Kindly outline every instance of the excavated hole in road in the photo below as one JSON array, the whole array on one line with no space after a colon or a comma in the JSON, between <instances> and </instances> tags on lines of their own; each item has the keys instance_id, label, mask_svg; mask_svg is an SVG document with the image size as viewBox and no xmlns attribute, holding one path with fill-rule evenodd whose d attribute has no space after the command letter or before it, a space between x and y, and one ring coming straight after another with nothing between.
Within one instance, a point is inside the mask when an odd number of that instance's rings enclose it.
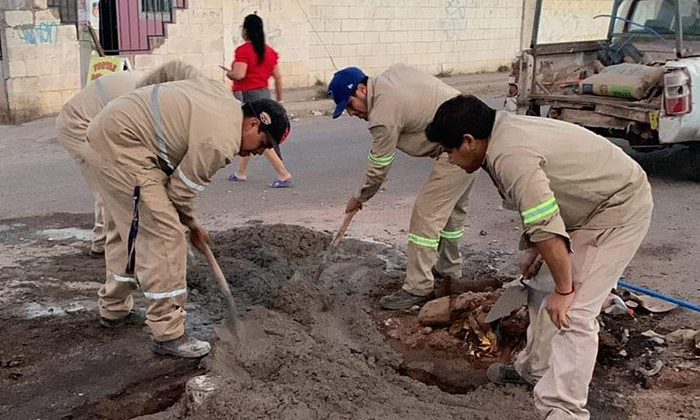
<instances>
[{"instance_id":1,"label":"excavated hole in road","mask_svg":"<svg viewBox=\"0 0 700 420\"><path fill-rule=\"evenodd\" d=\"M314 412L321 412L337 405L334 412L343 411L341 400L350 395L352 400L385 393L387 376L408 377L451 393L468 393L487 382L484 370L473 370L458 347L438 349L410 347L398 340L384 337L383 321L395 313L378 310L378 301L381 296L400 287L405 272L395 269L404 266L406 256L397 248L348 239L336 251L317 285L312 282L313 275L330 240L330 235L300 227L284 225L260 225L234 229L212 235L212 248L240 306L250 308L242 311L241 316L253 320L266 334L268 342L256 343L254 354L234 355L216 351L213 358L214 373L226 370L226 364L236 364L247 372L248 380L244 387L256 389L258 395L273 394L269 399L252 399L248 392L224 391L227 399L213 403L213 411L222 410L227 414L249 415L266 410L280 397L280 386ZM188 277L191 302L215 321L221 320L225 306L208 267L200 258L189 262ZM415 313L398 313L398 317L415 320ZM324 304L329 296L332 303L328 309ZM225 378L234 383L240 378ZM355 377L362 371L364 378Z\"/></svg>"}]
</instances>

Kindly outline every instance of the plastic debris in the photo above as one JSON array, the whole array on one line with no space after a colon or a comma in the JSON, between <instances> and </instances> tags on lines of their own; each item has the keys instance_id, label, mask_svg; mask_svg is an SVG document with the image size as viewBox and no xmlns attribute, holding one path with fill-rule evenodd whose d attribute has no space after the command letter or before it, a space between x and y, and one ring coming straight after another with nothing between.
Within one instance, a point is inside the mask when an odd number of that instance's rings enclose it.
<instances>
[{"instance_id":1,"label":"plastic debris","mask_svg":"<svg viewBox=\"0 0 700 420\"><path fill-rule=\"evenodd\" d=\"M624 301L620 297L616 295L611 293L606 299L603 305L603 313L610 315L617 315L628 314L629 316L633 316L634 312L632 309L628 308Z\"/></svg>"},{"instance_id":2,"label":"plastic debris","mask_svg":"<svg viewBox=\"0 0 700 420\"><path fill-rule=\"evenodd\" d=\"M637 368L637 372L646 377L651 377L656 375L660 372L664 365L663 361L657 360L651 369Z\"/></svg>"}]
</instances>

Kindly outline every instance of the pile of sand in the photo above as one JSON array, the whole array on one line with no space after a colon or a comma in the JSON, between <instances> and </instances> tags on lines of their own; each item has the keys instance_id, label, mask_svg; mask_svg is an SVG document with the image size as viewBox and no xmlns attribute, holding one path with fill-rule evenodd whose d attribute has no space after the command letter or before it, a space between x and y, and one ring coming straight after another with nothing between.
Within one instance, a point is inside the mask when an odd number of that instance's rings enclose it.
<instances>
[{"instance_id":1,"label":"pile of sand","mask_svg":"<svg viewBox=\"0 0 700 420\"><path fill-rule=\"evenodd\" d=\"M277 225L251 227L217 234L213 239L215 251L239 302L256 305L241 313L246 325L262 333L233 348L220 345L215 348L210 375L219 378L223 386L210 401L186 417L193 419L398 419L537 419L530 395L525 389L487 385L467 395L451 395L399 374L402 358L386 343L374 316L377 296L398 286L404 273L387 269L387 262L402 258L400 253L394 248L348 240L341 245L318 284L311 284L312 275L330 236L302 228ZM188 282L197 292L193 298L200 304L224 306L205 266L198 264L190 268ZM324 304L324 295L332 296L332 305L328 309Z\"/></svg>"}]
</instances>

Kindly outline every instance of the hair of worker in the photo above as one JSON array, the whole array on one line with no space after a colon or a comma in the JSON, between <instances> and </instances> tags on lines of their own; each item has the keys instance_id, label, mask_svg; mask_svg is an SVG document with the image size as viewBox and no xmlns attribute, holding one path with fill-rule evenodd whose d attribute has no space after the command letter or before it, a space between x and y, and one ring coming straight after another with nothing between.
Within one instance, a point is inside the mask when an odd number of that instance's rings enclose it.
<instances>
[{"instance_id":1,"label":"hair of worker","mask_svg":"<svg viewBox=\"0 0 700 420\"><path fill-rule=\"evenodd\" d=\"M263 28L263 22L261 18L255 14L250 14L245 17L243 24L243 27L249 40L251 41L258 58L258 64L264 62L265 58L265 36Z\"/></svg>"},{"instance_id":2,"label":"hair of worker","mask_svg":"<svg viewBox=\"0 0 700 420\"><path fill-rule=\"evenodd\" d=\"M426 136L432 142L439 143L448 149L457 149L462 145L464 135L468 134L476 139L485 140L489 138L493 129L496 115L496 111L473 95L460 95L445 102L439 107L433 120L426 129Z\"/></svg>"}]
</instances>

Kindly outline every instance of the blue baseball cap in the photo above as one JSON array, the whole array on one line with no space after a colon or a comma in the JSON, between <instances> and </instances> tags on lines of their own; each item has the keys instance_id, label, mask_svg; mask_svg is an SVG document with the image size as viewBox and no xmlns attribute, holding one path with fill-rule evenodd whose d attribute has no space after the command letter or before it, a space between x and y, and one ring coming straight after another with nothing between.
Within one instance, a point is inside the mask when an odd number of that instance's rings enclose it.
<instances>
[{"instance_id":1,"label":"blue baseball cap","mask_svg":"<svg viewBox=\"0 0 700 420\"><path fill-rule=\"evenodd\" d=\"M331 96L336 104L336 108L332 116L334 119L339 117L348 105L350 98L355 91L357 87L367 76L358 67L348 67L335 73L334 76L329 85L328 92Z\"/></svg>"}]
</instances>

